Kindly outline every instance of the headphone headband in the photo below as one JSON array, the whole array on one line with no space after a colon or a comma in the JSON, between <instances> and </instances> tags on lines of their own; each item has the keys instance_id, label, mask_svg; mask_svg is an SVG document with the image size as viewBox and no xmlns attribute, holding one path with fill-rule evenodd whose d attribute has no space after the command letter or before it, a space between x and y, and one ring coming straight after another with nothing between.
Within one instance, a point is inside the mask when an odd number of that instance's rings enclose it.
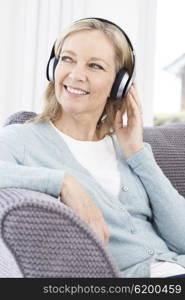
<instances>
[{"instance_id":1,"label":"headphone headband","mask_svg":"<svg viewBox=\"0 0 185 300\"><path fill-rule=\"evenodd\" d=\"M103 18L95 17L90 17L86 18L83 18L76 21L75 22L75 23L83 20L93 19L98 20L102 22L103 22L113 25L119 29L125 37L132 51L134 52L133 46L128 36L122 28L116 24L109 20Z\"/></svg>"}]
</instances>

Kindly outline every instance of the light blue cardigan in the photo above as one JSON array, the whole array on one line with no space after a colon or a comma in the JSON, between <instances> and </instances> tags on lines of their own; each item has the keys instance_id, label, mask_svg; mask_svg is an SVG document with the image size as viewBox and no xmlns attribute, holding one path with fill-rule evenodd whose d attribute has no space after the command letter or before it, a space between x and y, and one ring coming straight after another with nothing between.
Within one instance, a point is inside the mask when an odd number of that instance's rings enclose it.
<instances>
[{"instance_id":1,"label":"light blue cardigan","mask_svg":"<svg viewBox=\"0 0 185 300\"><path fill-rule=\"evenodd\" d=\"M76 177L87 190L90 194L96 204L101 210L108 225L110 234L110 238L108 247L116 261L124 277L150 277L150 264L156 259L163 261L175 262L185 267L185 200L173 187L156 163L149 144L145 144L145 148L126 160L120 150L115 136L112 137L114 145L116 150L121 179L119 198L106 192L102 187L85 168L81 166L72 154L62 138L57 133L48 121L40 123L16 124L4 127L0 129L0 188L14 187L34 190L47 193L59 199L61 186L65 172L69 173Z\"/></svg>"}]
</instances>

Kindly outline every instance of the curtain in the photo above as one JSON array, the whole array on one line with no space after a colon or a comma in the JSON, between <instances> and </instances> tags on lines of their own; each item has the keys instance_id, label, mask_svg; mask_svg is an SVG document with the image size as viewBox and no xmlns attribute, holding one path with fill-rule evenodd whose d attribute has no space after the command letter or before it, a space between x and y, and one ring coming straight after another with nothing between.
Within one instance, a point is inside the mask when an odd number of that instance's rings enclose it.
<instances>
[{"instance_id":1,"label":"curtain","mask_svg":"<svg viewBox=\"0 0 185 300\"><path fill-rule=\"evenodd\" d=\"M12 113L23 110L40 112L43 106L42 95L47 84L46 75L46 67L52 46L56 38L57 38L63 27L68 26L73 19L83 18L86 6L85 0L4 0L0 0L0 26L1 30L0 65L0 121L1 123Z\"/></svg>"}]
</instances>

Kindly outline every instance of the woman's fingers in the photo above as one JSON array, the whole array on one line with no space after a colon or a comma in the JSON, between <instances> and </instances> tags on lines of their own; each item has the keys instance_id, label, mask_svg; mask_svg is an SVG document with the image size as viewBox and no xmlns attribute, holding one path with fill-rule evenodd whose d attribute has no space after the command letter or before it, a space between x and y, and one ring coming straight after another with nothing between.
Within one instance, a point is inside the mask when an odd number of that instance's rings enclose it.
<instances>
[{"instance_id":1,"label":"woman's fingers","mask_svg":"<svg viewBox=\"0 0 185 300\"><path fill-rule=\"evenodd\" d=\"M108 227L101 213L99 213L99 222L96 222L96 226L97 226L99 230L100 228L101 233L100 233L102 237L102 239L105 245L107 245L109 241L109 234Z\"/></svg>"},{"instance_id":2,"label":"woman's fingers","mask_svg":"<svg viewBox=\"0 0 185 300\"><path fill-rule=\"evenodd\" d=\"M123 128L122 129L117 131L116 133L119 144L121 149L123 153L126 157L130 157L135 153L138 151L143 148L143 132L142 121L141 104L135 87L133 84L129 90L129 91L127 95L123 101L125 100L126 102L127 122L127 126L123 126Z\"/></svg>"},{"instance_id":3,"label":"woman's fingers","mask_svg":"<svg viewBox=\"0 0 185 300\"><path fill-rule=\"evenodd\" d=\"M103 242L105 245L108 241L108 231L106 223L101 212L98 208L94 203L91 197L84 187L80 184L76 178L69 174L66 174L63 181L61 189L61 196L63 203L67 205L73 209L91 228L96 232Z\"/></svg>"},{"instance_id":4,"label":"woman's fingers","mask_svg":"<svg viewBox=\"0 0 185 300\"><path fill-rule=\"evenodd\" d=\"M140 113L142 113L142 104L139 97L135 83L133 83L129 91L135 101L138 106Z\"/></svg>"},{"instance_id":5,"label":"woman's fingers","mask_svg":"<svg viewBox=\"0 0 185 300\"><path fill-rule=\"evenodd\" d=\"M104 234L99 225L98 227L98 224L93 222L90 222L89 225L95 232L98 236L103 242L104 244Z\"/></svg>"},{"instance_id":6,"label":"woman's fingers","mask_svg":"<svg viewBox=\"0 0 185 300\"><path fill-rule=\"evenodd\" d=\"M128 110L127 108L128 120L128 126L130 126L135 125L140 119L142 123L142 120L141 113L136 102L135 101L133 96L129 93L128 95L127 104Z\"/></svg>"},{"instance_id":7,"label":"woman's fingers","mask_svg":"<svg viewBox=\"0 0 185 300\"><path fill-rule=\"evenodd\" d=\"M84 207L82 214L85 220L88 224L95 232L99 237L105 245L107 245L109 240L109 236L108 227L100 210L91 202L86 208Z\"/></svg>"},{"instance_id":8,"label":"woman's fingers","mask_svg":"<svg viewBox=\"0 0 185 300\"><path fill-rule=\"evenodd\" d=\"M139 110L138 106L135 101L134 98L130 92L128 95L127 103L128 111L128 117L137 116L140 111Z\"/></svg>"},{"instance_id":9,"label":"woman's fingers","mask_svg":"<svg viewBox=\"0 0 185 300\"><path fill-rule=\"evenodd\" d=\"M100 219L97 219L96 222L93 218L92 220L90 219L88 223L89 225L96 233L106 246L108 244L109 238L109 234L108 229L105 223L105 222Z\"/></svg>"},{"instance_id":10,"label":"woman's fingers","mask_svg":"<svg viewBox=\"0 0 185 300\"><path fill-rule=\"evenodd\" d=\"M107 224L104 224L104 240L106 245L108 245L109 239L109 233Z\"/></svg>"},{"instance_id":11,"label":"woman's fingers","mask_svg":"<svg viewBox=\"0 0 185 300\"><path fill-rule=\"evenodd\" d=\"M126 111L128 120L127 121L128 125L131 125L134 118L138 116L140 112L138 108L138 106L134 100L134 99L131 93L129 92L124 100L125 102L126 100ZM116 113L114 127L115 125L115 130L118 130L124 127L123 124L123 115L121 111L119 109Z\"/></svg>"},{"instance_id":12,"label":"woman's fingers","mask_svg":"<svg viewBox=\"0 0 185 300\"><path fill-rule=\"evenodd\" d=\"M122 113L119 109L116 113L114 124L115 130L118 130L123 127Z\"/></svg>"},{"instance_id":13,"label":"woman's fingers","mask_svg":"<svg viewBox=\"0 0 185 300\"><path fill-rule=\"evenodd\" d=\"M142 105L140 100L138 94L135 83L133 83L129 90L129 91L126 97L123 101L126 101L126 111L128 119L128 125L131 124L132 124L133 118L138 117L140 117L142 114ZM115 117L115 130L118 130L125 126L123 126L122 112L119 110L118 110Z\"/></svg>"}]
</instances>

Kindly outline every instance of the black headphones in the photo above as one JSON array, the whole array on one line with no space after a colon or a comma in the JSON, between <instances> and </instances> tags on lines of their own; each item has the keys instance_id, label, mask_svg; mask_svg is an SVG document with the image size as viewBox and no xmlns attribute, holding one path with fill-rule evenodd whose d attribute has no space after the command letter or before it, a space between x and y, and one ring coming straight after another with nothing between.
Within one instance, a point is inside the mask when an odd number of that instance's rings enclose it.
<instances>
[{"instance_id":1,"label":"black headphones","mask_svg":"<svg viewBox=\"0 0 185 300\"><path fill-rule=\"evenodd\" d=\"M108 23L113 25L119 29L127 40L132 56L132 64L133 64L131 73L130 76L128 72L125 68L121 68L116 75L116 77L111 90L110 97L116 99L123 98L126 96L129 89L133 81L134 74L135 68L135 55L133 47L131 42L126 33L119 26L114 23L110 21L105 19L92 17L92 18L88 17L88 18L81 19L75 22L88 19L93 19ZM54 82L54 75L55 69L59 60L59 59L55 57L55 52L54 54L55 43L54 43L50 56L49 60L47 64L46 74L48 81L50 81Z\"/></svg>"}]
</instances>

